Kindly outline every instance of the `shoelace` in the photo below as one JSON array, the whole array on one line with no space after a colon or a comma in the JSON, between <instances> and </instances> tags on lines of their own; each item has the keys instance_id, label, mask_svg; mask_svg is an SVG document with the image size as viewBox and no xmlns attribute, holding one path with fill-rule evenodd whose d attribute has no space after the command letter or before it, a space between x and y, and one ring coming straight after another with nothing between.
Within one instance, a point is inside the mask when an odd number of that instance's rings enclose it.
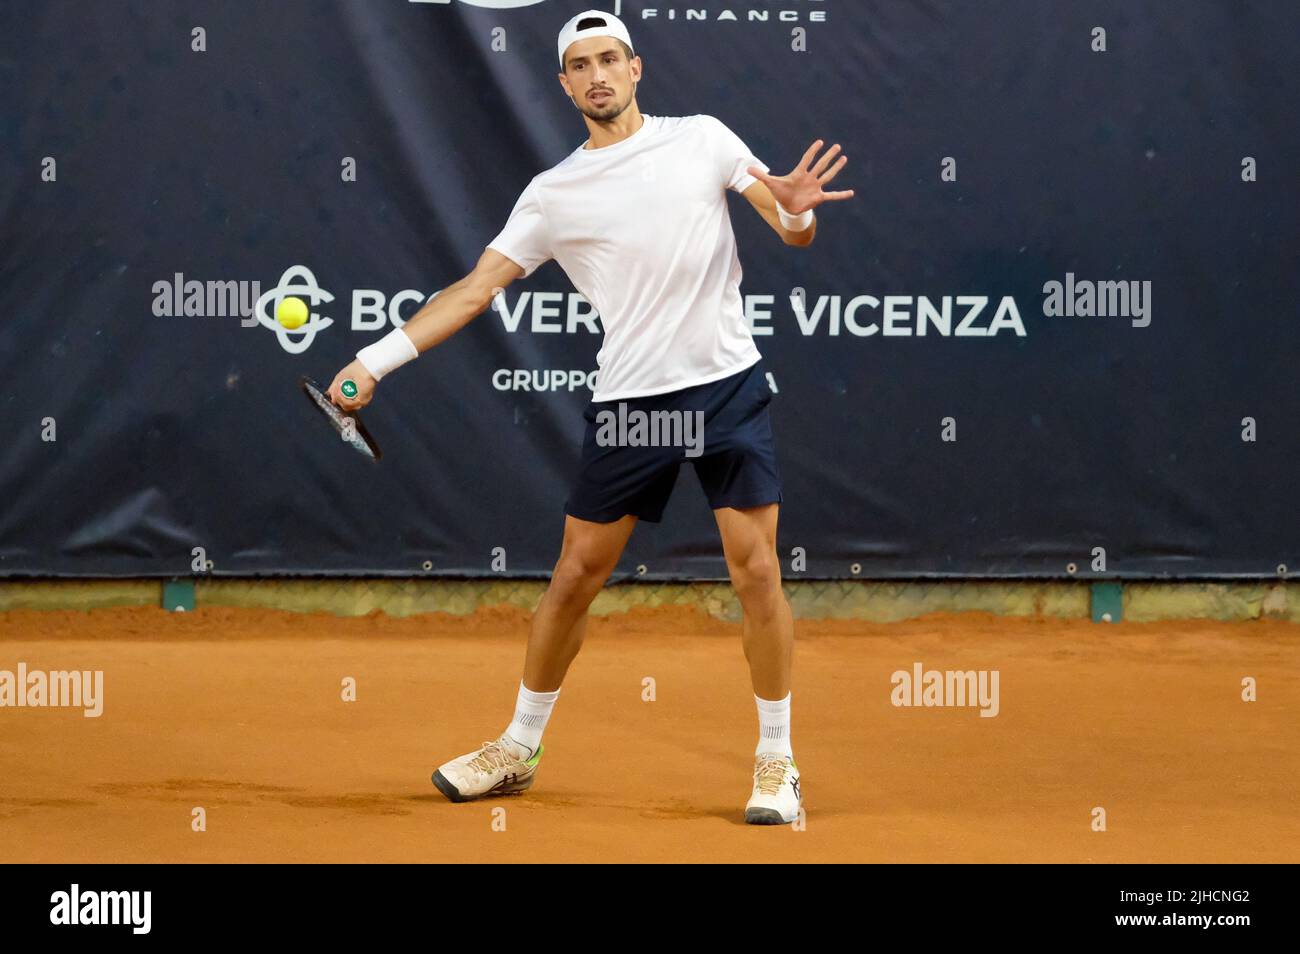
<instances>
[{"instance_id":1,"label":"shoelace","mask_svg":"<svg viewBox=\"0 0 1300 954\"><path fill-rule=\"evenodd\" d=\"M485 741L482 749L468 764L477 771L486 774L507 766L517 761L516 757L505 748L500 739L489 741Z\"/></svg>"},{"instance_id":2,"label":"shoelace","mask_svg":"<svg viewBox=\"0 0 1300 954\"><path fill-rule=\"evenodd\" d=\"M755 778L760 794L776 795L785 779L788 762L784 757L765 756L759 759L755 769Z\"/></svg>"}]
</instances>

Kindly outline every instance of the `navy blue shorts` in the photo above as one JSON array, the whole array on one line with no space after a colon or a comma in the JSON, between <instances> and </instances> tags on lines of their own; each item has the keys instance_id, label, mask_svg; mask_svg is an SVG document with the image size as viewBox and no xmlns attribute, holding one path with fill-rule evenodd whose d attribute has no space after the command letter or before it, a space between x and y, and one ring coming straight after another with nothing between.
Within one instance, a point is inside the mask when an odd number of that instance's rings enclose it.
<instances>
[{"instance_id":1,"label":"navy blue shorts","mask_svg":"<svg viewBox=\"0 0 1300 954\"><path fill-rule=\"evenodd\" d=\"M692 463L711 507L743 508L782 502L781 486L768 407L772 397L762 360L749 368L721 380L668 393L618 401L590 402L583 415L587 422L579 470L564 511L582 520L607 523L631 514L650 522L660 522L682 463Z\"/></svg>"}]
</instances>

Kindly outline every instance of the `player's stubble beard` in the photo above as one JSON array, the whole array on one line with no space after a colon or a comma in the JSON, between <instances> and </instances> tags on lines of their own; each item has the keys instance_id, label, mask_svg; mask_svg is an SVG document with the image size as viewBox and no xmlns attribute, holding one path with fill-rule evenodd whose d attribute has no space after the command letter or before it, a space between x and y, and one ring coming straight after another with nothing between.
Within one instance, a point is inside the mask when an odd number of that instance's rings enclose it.
<instances>
[{"instance_id":1,"label":"player's stubble beard","mask_svg":"<svg viewBox=\"0 0 1300 954\"><path fill-rule=\"evenodd\" d=\"M597 123L608 123L615 119L632 104L635 98L637 83L633 81L630 93L626 101L620 104L616 101L611 102L604 106L598 108L589 106L589 101L584 99L587 105L579 104L575 96L570 99L583 115ZM616 96L611 98L616 100Z\"/></svg>"}]
</instances>

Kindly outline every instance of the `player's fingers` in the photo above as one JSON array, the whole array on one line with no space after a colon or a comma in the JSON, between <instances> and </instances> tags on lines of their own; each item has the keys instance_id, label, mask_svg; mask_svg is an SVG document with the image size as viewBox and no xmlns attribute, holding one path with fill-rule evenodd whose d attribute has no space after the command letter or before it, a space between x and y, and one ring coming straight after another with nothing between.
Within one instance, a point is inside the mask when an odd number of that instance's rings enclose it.
<instances>
[{"instance_id":1,"label":"player's fingers","mask_svg":"<svg viewBox=\"0 0 1300 954\"><path fill-rule=\"evenodd\" d=\"M336 388L332 388L330 395L332 402L338 407L346 411L355 411L362 405L354 398L348 398L340 393Z\"/></svg>"},{"instance_id":2,"label":"player's fingers","mask_svg":"<svg viewBox=\"0 0 1300 954\"><path fill-rule=\"evenodd\" d=\"M851 198L855 195L853 190L843 190L845 191L831 192L822 194L823 199L828 200L841 200Z\"/></svg>"},{"instance_id":3,"label":"player's fingers","mask_svg":"<svg viewBox=\"0 0 1300 954\"><path fill-rule=\"evenodd\" d=\"M802 170L807 168L813 159L823 143L823 140L818 139L807 149L800 162L798 168Z\"/></svg>"},{"instance_id":4,"label":"player's fingers","mask_svg":"<svg viewBox=\"0 0 1300 954\"><path fill-rule=\"evenodd\" d=\"M847 161L847 156L841 156L839 161L830 169L819 177L819 182L823 184L832 180L843 168Z\"/></svg>"},{"instance_id":5,"label":"player's fingers","mask_svg":"<svg viewBox=\"0 0 1300 954\"><path fill-rule=\"evenodd\" d=\"M838 143L833 145L817 163L811 171L814 176L820 176L830 162L840 151L840 146Z\"/></svg>"}]
</instances>

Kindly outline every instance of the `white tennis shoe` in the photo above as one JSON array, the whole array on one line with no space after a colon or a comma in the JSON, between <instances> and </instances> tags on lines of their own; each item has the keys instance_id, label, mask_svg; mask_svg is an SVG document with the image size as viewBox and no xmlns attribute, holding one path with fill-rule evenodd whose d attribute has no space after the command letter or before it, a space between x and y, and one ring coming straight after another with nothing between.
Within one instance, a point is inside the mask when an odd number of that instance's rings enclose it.
<instances>
[{"instance_id":1,"label":"white tennis shoe","mask_svg":"<svg viewBox=\"0 0 1300 954\"><path fill-rule=\"evenodd\" d=\"M527 757L527 749L517 744L506 733L496 740L485 742L480 749L444 763L433 773L432 780L437 789L453 802L463 802L486 796L520 793L529 788L533 782L544 747L541 743L532 757Z\"/></svg>"},{"instance_id":2,"label":"white tennis shoe","mask_svg":"<svg viewBox=\"0 0 1300 954\"><path fill-rule=\"evenodd\" d=\"M753 791L745 810L745 822L750 824L773 825L792 823L799 815L802 802L799 773L792 757L773 754L759 754L755 759Z\"/></svg>"}]
</instances>

